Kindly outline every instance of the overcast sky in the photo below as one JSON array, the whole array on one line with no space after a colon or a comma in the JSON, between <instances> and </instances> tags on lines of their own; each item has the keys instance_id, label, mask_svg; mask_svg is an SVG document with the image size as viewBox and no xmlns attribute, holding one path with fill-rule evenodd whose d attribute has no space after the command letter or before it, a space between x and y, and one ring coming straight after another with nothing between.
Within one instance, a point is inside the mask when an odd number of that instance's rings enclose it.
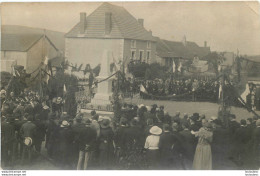
<instances>
[{"instance_id":1,"label":"overcast sky","mask_svg":"<svg viewBox=\"0 0 260 176\"><path fill-rule=\"evenodd\" d=\"M127 10L136 18L144 18L144 25L147 30L152 30L154 36L169 40L181 41L185 34L188 41L196 41L201 47L206 40L213 51L232 51L236 52L238 48L241 54L253 55L260 54L260 29L259 6L258 2L120 2L113 4L122 6ZM40 28L44 28L64 32L68 32L79 20L79 12L85 12L88 14L92 13L96 8L102 4L98 2L91 2L79 3L6 3L1 5L2 25L20 25Z\"/></svg>"}]
</instances>

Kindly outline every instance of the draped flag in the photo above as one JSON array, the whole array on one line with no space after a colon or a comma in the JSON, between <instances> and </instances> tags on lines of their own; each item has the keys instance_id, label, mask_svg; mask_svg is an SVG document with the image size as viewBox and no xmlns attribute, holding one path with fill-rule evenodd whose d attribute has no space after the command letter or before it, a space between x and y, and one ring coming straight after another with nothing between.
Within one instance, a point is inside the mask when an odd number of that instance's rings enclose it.
<instances>
[{"instance_id":1,"label":"draped flag","mask_svg":"<svg viewBox=\"0 0 260 176\"><path fill-rule=\"evenodd\" d=\"M49 59L47 56L45 56L44 65L48 65Z\"/></svg>"},{"instance_id":2,"label":"draped flag","mask_svg":"<svg viewBox=\"0 0 260 176\"><path fill-rule=\"evenodd\" d=\"M241 94L241 98L246 102L246 98L249 93L250 93L249 86L247 83L246 86L245 91Z\"/></svg>"},{"instance_id":3,"label":"draped flag","mask_svg":"<svg viewBox=\"0 0 260 176\"><path fill-rule=\"evenodd\" d=\"M174 73L175 71L175 62L173 60L173 62L172 69Z\"/></svg>"},{"instance_id":4,"label":"draped flag","mask_svg":"<svg viewBox=\"0 0 260 176\"><path fill-rule=\"evenodd\" d=\"M180 72L181 72L182 65L181 61L178 68L179 73Z\"/></svg>"},{"instance_id":5,"label":"draped flag","mask_svg":"<svg viewBox=\"0 0 260 176\"><path fill-rule=\"evenodd\" d=\"M141 92L148 93L143 85L141 83L140 90Z\"/></svg>"},{"instance_id":6,"label":"draped flag","mask_svg":"<svg viewBox=\"0 0 260 176\"><path fill-rule=\"evenodd\" d=\"M63 90L65 94L67 92L66 85L64 83Z\"/></svg>"},{"instance_id":7,"label":"draped flag","mask_svg":"<svg viewBox=\"0 0 260 176\"><path fill-rule=\"evenodd\" d=\"M219 88L219 100L221 98L222 90L222 85L220 83Z\"/></svg>"}]
</instances>

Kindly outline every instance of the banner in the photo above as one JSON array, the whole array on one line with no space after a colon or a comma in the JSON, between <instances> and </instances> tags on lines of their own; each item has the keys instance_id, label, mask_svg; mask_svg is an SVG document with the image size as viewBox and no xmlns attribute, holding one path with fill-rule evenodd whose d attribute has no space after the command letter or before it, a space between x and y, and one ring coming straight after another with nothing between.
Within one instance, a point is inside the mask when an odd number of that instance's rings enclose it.
<instances>
[{"instance_id":1,"label":"banner","mask_svg":"<svg viewBox=\"0 0 260 176\"><path fill-rule=\"evenodd\" d=\"M148 93L143 85L141 83L140 90L141 92Z\"/></svg>"}]
</instances>

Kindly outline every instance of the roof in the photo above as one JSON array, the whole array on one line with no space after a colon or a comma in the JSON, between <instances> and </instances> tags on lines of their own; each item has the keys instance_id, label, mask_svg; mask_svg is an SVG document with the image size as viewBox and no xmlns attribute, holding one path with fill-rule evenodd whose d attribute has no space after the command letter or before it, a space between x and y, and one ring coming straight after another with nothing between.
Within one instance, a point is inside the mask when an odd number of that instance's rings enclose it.
<instances>
[{"instance_id":1,"label":"roof","mask_svg":"<svg viewBox=\"0 0 260 176\"><path fill-rule=\"evenodd\" d=\"M199 46L194 42L187 41L185 46L182 42L174 41L164 40L157 37L156 50L157 55L161 57L179 57L188 59L192 59L196 54L198 57L202 57L206 55L210 52L210 48L208 47L201 47Z\"/></svg>"},{"instance_id":2,"label":"roof","mask_svg":"<svg viewBox=\"0 0 260 176\"><path fill-rule=\"evenodd\" d=\"M149 32L141 25L138 22L127 10L122 7L110 4L110 3L105 2L86 18L85 34L79 36L80 32L79 28L80 26L80 22L75 25L66 35L66 37L76 37L97 38L121 38L143 40L148 40L155 41L155 39L150 32ZM105 36L105 13L110 11L111 15L111 20L112 24L111 31L109 35Z\"/></svg>"},{"instance_id":3,"label":"roof","mask_svg":"<svg viewBox=\"0 0 260 176\"><path fill-rule=\"evenodd\" d=\"M57 49L61 51L65 51L65 42L64 33L62 33L54 31L40 29L36 28L32 28L23 26L11 25L3 25L1 29L1 50L10 51L21 51L23 52L28 50L39 40L43 37L45 32L46 38L50 43L52 45Z\"/></svg>"},{"instance_id":4,"label":"roof","mask_svg":"<svg viewBox=\"0 0 260 176\"><path fill-rule=\"evenodd\" d=\"M252 62L259 63L260 63L260 55L256 55L254 56L246 56L245 59Z\"/></svg>"}]
</instances>

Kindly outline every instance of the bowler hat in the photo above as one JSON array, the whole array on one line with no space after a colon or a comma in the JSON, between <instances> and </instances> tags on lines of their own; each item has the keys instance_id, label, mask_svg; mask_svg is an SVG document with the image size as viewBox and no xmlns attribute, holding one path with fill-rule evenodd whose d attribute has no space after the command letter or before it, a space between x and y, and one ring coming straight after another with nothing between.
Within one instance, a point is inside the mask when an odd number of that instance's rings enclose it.
<instances>
[{"instance_id":1,"label":"bowler hat","mask_svg":"<svg viewBox=\"0 0 260 176\"><path fill-rule=\"evenodd\" d=\"M108 128L110 124L110 120L108 119L103 119L100 125L102 129L103 128Z\"/></svg>"}]
</instances>

